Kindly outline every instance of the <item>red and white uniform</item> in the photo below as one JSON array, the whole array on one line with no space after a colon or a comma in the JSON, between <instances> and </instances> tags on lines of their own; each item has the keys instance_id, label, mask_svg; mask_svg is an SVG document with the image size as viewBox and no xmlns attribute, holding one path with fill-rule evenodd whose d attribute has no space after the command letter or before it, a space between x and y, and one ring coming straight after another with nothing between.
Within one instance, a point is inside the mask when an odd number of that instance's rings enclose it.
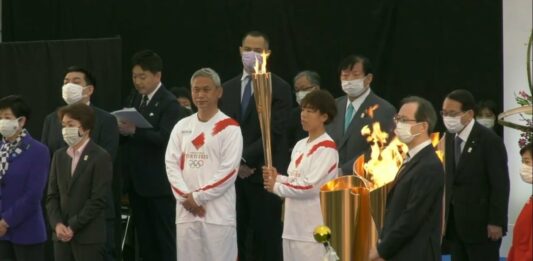
<instances>
[{"instance_id":1,"label":"red and white uniform","mask_svg":"<svg viewBox=\"0 0 533 261\"><path fill-rule=\"evenodd\" d=\"M288 168L288 176L278 175L273 192L279 196L285 198L285 209L283 237L284 256L284 260L323 260L325 250L323 245L315 242L313 236L313 232L316 227L323 224L323 217L321 212L320 197L320 187L328 181L337 176L338 154L335 143L327 133L325 133L309 143L307 138L303 139L298 142L293 149L291 157L291 162Z\"/></svg>"},{"instance_id":2,"label":"red and white uniform","mask_svg":"<svg viewBox=\"0 0 533 261\"><path fill-rule=\"evenodd\" d=\"M181 120L176 124L171 134L165 157L167 175L177 202L176 212L178 260L235 260L237 255L236 228L236 199L234 183L236 179L242 153L243 145L241 130L236 121L219 111L207 122L198 121L197 113ZM196 203L206 209L205 217L196 217L185 209L182 204L187 193L192 193Z\"/></svg>"}]
</instances>

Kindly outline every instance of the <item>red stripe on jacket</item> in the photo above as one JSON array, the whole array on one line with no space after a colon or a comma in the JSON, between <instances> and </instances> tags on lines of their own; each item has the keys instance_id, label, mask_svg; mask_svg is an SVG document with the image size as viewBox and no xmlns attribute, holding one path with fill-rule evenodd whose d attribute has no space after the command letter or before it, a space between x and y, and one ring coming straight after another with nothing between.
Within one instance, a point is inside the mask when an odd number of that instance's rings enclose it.
<instances>
[{"instance_id":1,"label":"red stripe on jacket","mask_svg":"<svg viewBox=\"0 0 533 261\"><path fill-rule=\"evenodd\" d=\"M236 173L236 169L235 169L232 171L227 175L220 180L212 184L208 185L205 186L195 191L201 191L199 190L205 191L216 187L220 185L226 181L230 178Z\"/></svg>"},{"instance_id":2,"label":"red stripe on jacket","mask_svg":"<svg viewBox=\"0 0 533 261\"><path fill-rule=\"evenodd\" d=\"M321 147L336 149L336 145L334 141L326 140L324 141L323 141L314 145L307 155L308 156L312 155L313 153Z\"/></svg>"},{"instance_id":3,"label":"red stripe on jacket","mask_svg":"<svg viewBox=\"0 0 533 261\"><path fill-rule=\"evenodd\" d=\"M212 132L212 136L214 136L225 129L226 127L231 126L239 126L238 122L231 118L227 118L225 119L220 121L216 123L215 124L215 125Z\"/></svg>"}]
</instances>

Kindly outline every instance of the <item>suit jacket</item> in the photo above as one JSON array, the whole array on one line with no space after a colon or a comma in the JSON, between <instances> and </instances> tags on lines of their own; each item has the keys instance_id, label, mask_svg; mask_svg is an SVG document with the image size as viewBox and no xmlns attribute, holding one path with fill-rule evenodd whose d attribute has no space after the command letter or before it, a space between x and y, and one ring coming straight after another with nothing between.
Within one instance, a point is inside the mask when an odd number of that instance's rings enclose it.
<instances>
[{"instance_id":1,"label":"suit jacket","mask_svg":"<svg viewBox=\"0 0 533 261\"><path fill-rule=\"evenodd\" d=\"M507 230L509 193L510 189L506 150L502 139L492 131L475 122L471 132L466 142L457 167L454 161L455 134L446 133L445 146L446 192L446 220L453 218L458 236L467 243L487 242L487 224L502 226L504 234ZM453 216L449 216L450 207L453 207ZM446 229L451 229L449 225Z\"/></svg>"},{"instance_id":2,"label":"suit jacket","mask_svg":"<svg viewBox=\"0 0 533 261\"><path fill-rule=\"evenodd\" d=\"M443 167L433 147L429 145L420 151L408 162L401 168L394 181L387 196L384 225L380 237L380 242L377 247L380 256L387 260L415 260L434 261L441 260L440 247L441 232L442 200L444 181L444 172Z\"/></svg>"},{"instance_id":3,"label":"suit jacket","mask_svg":"<svg viewBox=\"0 0 533 261\"><path fill-rule=\"evenodd\" d=\"M97 144L106 150L111 155L113 159L116 157L119 141L119 136L117 122L116 118L109 113L97 107L91 105L91 107L94 111L95 119L95 124L93 130L91 130L91 139ZM57 111L54 111L46 116L43 127L41 139L41 142L48 146L51 154L59 149L67 146L63 139L61 121L58 117Z\"/></svg>"},{"instance_id":4,"label":"suit jacket","mask_svg":"<svg viewBox=\"0 0 533 261\"><path fill-rule=\"evenodd\" d=\"M308 133L304 130L303 129L301 122L301 116L300 118L301 111L300 107L296 107L298 108L293 108L291 111L290 118L288 124L287 134L288 140L288 145L291 151L295 145L298 141L308 136Z\"/></svg>"},{"instance_id":5,"label":"suit jacket","mask_svg":"<svg viewBox=\"0 0 533 261\"><path fill-rule=\"evenodd\" d=\"M223 84L224 91L219 106L220 110L230 117L238 121L242 130L243 140L243 158L247 166L256 169L255 173L247 179L249 182L263 183L262 178L261 169L264 164L264 157L261 131L256 106L255 99L251 99L244 115L241 115L241 82L242 74L241 74ZM272 153L273 165L281 172L285 172L288 166L289 160L288 148L286 132L288 124L289 112L291 109L291 87L283 79L272 73L272 96L271 119L271 125Z\"/></svg>"},{"instance_id":6,"label":"suit jacket","mask_svg":"<svg viewBox=\"0 0 533 261\"><path fill-rule=\"evenodd\" d=\"M49 168L50 160L48 149L28 134L22 141L22 154L8 157L9 167L0 184L0 218L3 218L10 227L5 235L0 240L6 240L16 244L35 244L45 242L47 238L44 217L41 205L41 201L46 183ZM2 145L2 141L0 141L0 146Z\"/></svg>"},{"instance_id":7,"label":"suit jacket","mask_svg":"<svg viewBox=\"0 0 533 261\"><path fill-rule=\"evenodd\" d=\"M71 176L71 167L72 159L67 153L67 148L60 148L53 156L49 180L48 192L46 205L50 224L54 232L53 239L57 241L57 236L55 233L55 228L58 223L62 223L66 226L70 226L74 233L73 242L83 244L104 243L106 239L105 215L106 199L107 193L111 185L112 161L110 156L106 151L91 140L90 140L81 154L80 159L73 174Z\"/></svg>"},{"instance_id":8,"label":"suit jacket","mask_svg":"<svg viewBox=\"0 0 533 261\"><path fill-rule=\"evenodd\" d=\"M365 137L361 135L361 129L366 125L370 125L374 122L380 122L381 126L381 130L389 133L389 137L393 136L394 123L393 118L396 113L396 109L387 101L370 91L367 97L356 112L346 132L344 132L344 125L347 101L347 96L343 96L336 99L337 111L337 115L331 123L326 126L327 131L336 143L339 154L339 166L342 170L343 174L352 174L354 162L360 155L369 152L370 146ZM367 110L374 105L380 106L374 112L373 118L368 114Z\"/></svg>"},{"instance_id":9,"label":"suit jacket","mask_svg":"<svg viewBox=\"0 0 533 261\"><path fill-rule=\"evenodd\" d=\"M123 168L128 178L130 185L129 189L142 196L148 197L167 196L172 196L166 172L165 163L165 157L166 147L172 130L175 124L182 118L188 116L188 112L184 108L180 107L174 95L161 85L148 104L143 110L139 109L142 97L135 89L125 107L135 107L154 128L137 128L134 135L122 138L124 157Z\"/></svg>"}]
</instances>

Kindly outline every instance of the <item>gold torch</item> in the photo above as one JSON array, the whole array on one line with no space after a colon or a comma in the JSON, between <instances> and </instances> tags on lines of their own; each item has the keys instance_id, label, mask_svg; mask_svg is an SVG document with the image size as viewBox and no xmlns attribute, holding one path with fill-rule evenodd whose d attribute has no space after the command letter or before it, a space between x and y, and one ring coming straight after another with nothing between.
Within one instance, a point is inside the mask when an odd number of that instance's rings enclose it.
<instances>
[{"instance_id":1,"label":"gold torch","mask_svg":"<svg viewBox=\"0 0 533 261\"><path fill-rule=\"evenodd\" d=\"M266 71L267 59L270 53L263 52L261 55L262 57L261 65L257 59L254 67L255 73L252 74L254 98L256 104L262 137L265 165L268 167L272 167L271 129L271 112L272 90L272 86L271 73Z\"/></svg>"}]
</instances>

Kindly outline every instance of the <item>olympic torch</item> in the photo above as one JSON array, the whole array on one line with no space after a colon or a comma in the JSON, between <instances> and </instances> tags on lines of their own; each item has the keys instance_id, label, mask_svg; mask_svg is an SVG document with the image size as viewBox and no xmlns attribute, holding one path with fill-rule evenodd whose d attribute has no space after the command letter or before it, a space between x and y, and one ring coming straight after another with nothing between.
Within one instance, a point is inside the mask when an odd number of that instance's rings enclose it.
<instances>
[{"instance_id":1,"label":"olympic torch","mask_svg":"<svg viewBox=\"0 0 533 261\"><path fill-rule=\"evenodd\" d=\"M262 57L261 65L257 59L254 67L255 71L252 75L254 95L254 99L256 104L262 137L265 165L268 167L272 167L271 129L271 112L272 90L272 86L271 73L266 71L267 59L270 53L263 52L261 55Z\"/></svg>"}]
</instances>

